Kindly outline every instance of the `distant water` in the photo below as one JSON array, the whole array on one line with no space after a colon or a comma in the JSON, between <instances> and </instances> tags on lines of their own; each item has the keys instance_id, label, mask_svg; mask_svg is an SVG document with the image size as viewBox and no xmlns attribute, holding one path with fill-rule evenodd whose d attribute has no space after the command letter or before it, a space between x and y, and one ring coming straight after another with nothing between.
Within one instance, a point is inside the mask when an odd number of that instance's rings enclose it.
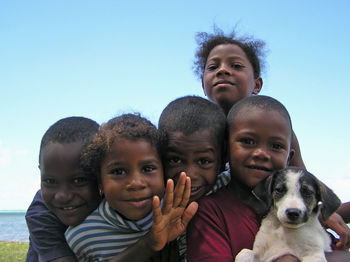
<instances>
[{"instance_id":1,"label":"distant water","mask_svg":"<svg viewBox=\"0 0 350 262\"><path fill-rule=\"evenodd\" d=\"M27 227L25 220L25 211L0 211L0 241L5 241L24 242L28 242L29 240L29 235Z\"/></svg>"}]
</instances>

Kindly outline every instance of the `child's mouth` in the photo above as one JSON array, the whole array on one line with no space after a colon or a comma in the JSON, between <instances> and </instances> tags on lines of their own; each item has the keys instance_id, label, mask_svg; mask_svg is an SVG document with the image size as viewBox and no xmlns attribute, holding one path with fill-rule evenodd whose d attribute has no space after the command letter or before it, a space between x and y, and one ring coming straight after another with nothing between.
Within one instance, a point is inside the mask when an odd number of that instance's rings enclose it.
<instances>
[{"instance_id":1,"label":"child's mouth","mask_svg":"<svg viewBox=\"0 0 350 262\"><path fill-rule=\"evenodd\" d=\"M271 170L265 167L253 166L248 166L249 169L261 170L262 171L270 172Z\"/></svg>"}]
</instances>

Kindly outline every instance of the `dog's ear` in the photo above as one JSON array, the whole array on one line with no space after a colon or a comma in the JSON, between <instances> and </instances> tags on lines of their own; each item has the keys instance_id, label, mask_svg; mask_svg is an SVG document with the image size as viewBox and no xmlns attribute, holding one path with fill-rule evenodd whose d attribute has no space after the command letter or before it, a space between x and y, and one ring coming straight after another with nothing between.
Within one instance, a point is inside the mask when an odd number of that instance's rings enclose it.
<instances>
[{"instance_id":1,"label":"dog's ear","mask_svg":"<svg viewBox=\"0 0 350 262\"><path fill-rule=\"evenodd\" d=\"M320 198L321 203L322 201L321 213L323 221L327 221L330 216L340 207L341 203L341 201L333 191L323 183L317 179L318 183Z\"/></svg>"},{"instance_id":2,"label":"dog's ear","mask_svg":"<svg viewBox=\"0 0 350 262\"><path fill-rule=\"evenodd\" d=\"M263 214L267 213L272 205L273 202L272 197L272 185L274 174L275 173L273 173L256 185L252 191L252 193L259 201L259 208L258 206L259 213L263 213Z\"/></svg>"},{"instance_id":3,"label":"dog's ear","mask_svg":"<svg viewBox=\"0 0 350 262\"><path fill-rule=\"evenodd\" d=\"M317 178L313 175L311 173L307 172L315 181L318 188L318 200L322 202L321 210L322 220L327 221L330 216L340 207L341 203L341 201L338 197L333 191Z\"/></svg>"}]
</instances>

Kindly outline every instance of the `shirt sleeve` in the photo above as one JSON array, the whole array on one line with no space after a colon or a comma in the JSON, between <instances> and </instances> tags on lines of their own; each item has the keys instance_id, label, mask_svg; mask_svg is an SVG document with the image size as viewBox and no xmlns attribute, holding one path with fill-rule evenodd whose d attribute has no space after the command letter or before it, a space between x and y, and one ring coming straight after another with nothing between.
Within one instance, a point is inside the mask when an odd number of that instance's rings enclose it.
<instances>
[{"instance_id":1,"label":"shirt sleeve","mask_svg":"<svg viewBox=\"0 0 350 262\"><path fill-rule=\"evenodd\" d=\"M74 254L69 247L65 238L64 233L67 228L46 206L41 196L41 189L36 194L25 215L27 226L29 231L30 247L27 256L26 262L39 261L47 261L67 256L74 256ZM32 260L36 258L38 260Z\"/></svg>"}]
</instances>

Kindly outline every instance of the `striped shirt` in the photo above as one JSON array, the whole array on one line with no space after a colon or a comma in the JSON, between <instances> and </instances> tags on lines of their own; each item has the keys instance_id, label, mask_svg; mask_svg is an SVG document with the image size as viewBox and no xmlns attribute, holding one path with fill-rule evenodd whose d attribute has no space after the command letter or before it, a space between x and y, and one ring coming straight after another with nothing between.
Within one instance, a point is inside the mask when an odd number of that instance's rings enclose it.
<instances>
[{"instance_id":1,"label":"striped shirt","mask_svg":"<svg viewBox=\"0 0 350 262\"><path fill-rule=\"evenodd\" d=\"M152 225L152 212L142 220L136 221L127 220L123 218L109 206L105 199L104 199L96 210L88 216L83 223L75 227L69 227L65 234L66 236L67 242L77 257L79 261L106 261L124 250L128 247L135 244L138 240L148 232Z\"/></svg>"}]
</instances>

